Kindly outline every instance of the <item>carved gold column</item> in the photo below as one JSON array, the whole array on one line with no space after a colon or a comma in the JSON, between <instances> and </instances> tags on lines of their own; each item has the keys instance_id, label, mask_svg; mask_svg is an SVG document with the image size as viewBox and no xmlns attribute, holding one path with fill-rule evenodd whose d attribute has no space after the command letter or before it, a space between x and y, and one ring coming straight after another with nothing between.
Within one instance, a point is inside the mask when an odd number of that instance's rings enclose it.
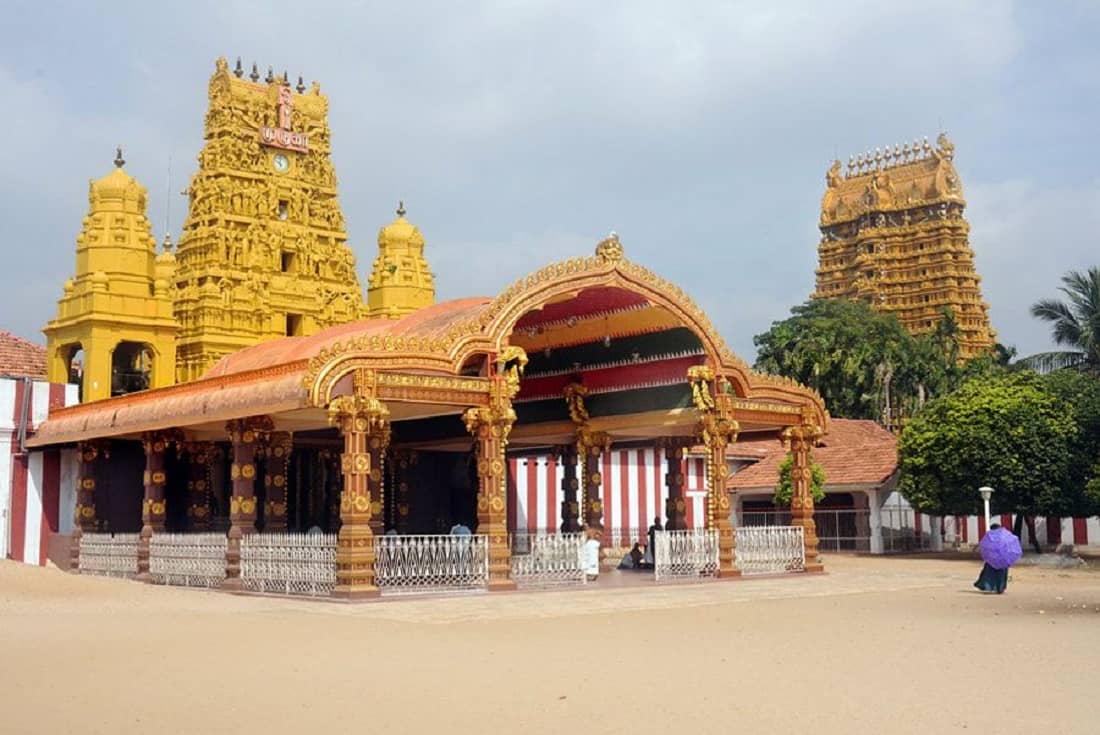
<instances>
[{"instance_id":1,"label":"carved gold column","mask_svg":"<svg viewBox=\"0 0 1100 735\"><path fill-rule=\"evenodd\" d=\"M563 496L561 507L562 522L560 528L563 533L579 532L582 528L580 521L580 505L577 498L579 483L577 478L578 452L576 445L555 446L554 454L561 459L563 470L561 485Z\"/></svg>"},{"instance_id":2,"label":"carved gold column","mask_svg":"<svg viewBox=\"0 0 1100 735\"><path fill-rule=\"evenodd\" d=\"M95 476L96 460L109 457L109 445L105 442L90 441L78 443L77 452L79 465L76 483L76 504L74 514L74 529L70 551L70 571L79 571L79 552L81 536L86 532L91 533L97 531L98 525L95 498L96 481Z\"/></svg>"},{"instance_id":3,"label":"carved gold column","mask_svg":"<svg viewBox=\"0 0 1100 735\"><path fill-rule=\"evenodd\" d=\"M682 465L685 442L682 438L665 438L659 444L665 449L666 469L665 483L668 488L668 496L665 509L666 519L665 530L686 530L686 506L683 494L684 478Z\"/></svg>"},{"instance_id":4,"label":"carved gold column","mask_svg":"<svg viewBox=\"0 0 1100 735\"><path fill-rule=\"evenodd\" d=\"M215 458L217 450L213 442L188 442L183 446L188 455L189 470L188 485L188 506L187 511L189 530L196 532L204 532L210 529L210 513L208 499L210 487L210 468Z\"/></svg>"},{"instance_id":5,"label":"carved gold column","mask_svg":"<svg viewBox=\"0 0 1100 735\"><path fill-rule=\"evenodd\" d=\"M611 438L604 432L592 431L586 425L578 428L577 439L578 454L582 457L584 519L585 526L592 529L603 530L603 509L601 488L603 483L602 468L602 457L610 448Z\"/></svg>"},{"instance_id":6,"label":"carved gold column","mask_svg":"<svg viewBox=\"0 0 1100 735\"><path fill-rule=\"evenodd\" d=\"M334 595L346 599L360 599L379 595L379 591L374 582L374 565L375 555L370 486L372 470L377 469L372 462L371 442L388 424L389 411L384 404L368 395L367 378L358 372L354 379L355 395L337 397L329 404L329 422L338 427L344 439L344 451L341 457L343 484L340 502L341 525L337 542L337 583Z\"/></svg>"},{"instance_id":7,"label":"carved gold column","mask_svg":"<svg viewBox=\"0 0 1100 735\"><path fill-rule=\"evenodd\" d=\"M268 443L264 450L265 462L265 487L264 528L266 532L283 533L287 531L287 485L288 469L293 442L291 432L275 432L270 435Z\"/></svg>"},{"instance_id":8,"label":"carved gold column","mask_svg":"<svg viewBox=\"0 0 1100 735\"><path fill-rule=\"evenodd\" d=\"M137 580L144 581L151 581L149 562L151 538L155 532L165 531L166 509L164 490L166 484L165 453L174 436L168 432L147 432L142 436L142 441L146 462L143 478L144 484L144 494L142 508L142 527L139 538L137 557Z\"/></svg>"},{"instance_id":9,"label":"carved gold column","mask_svg":"<svg viewBox=\"0 0 1100 735\"><path fill-rule=\"evenodd\" d=\"M255 456L259 445L273 428L270 417L253 417L229 421L225 427L231 442L231 458L230 475L232 486L232 494L230 500L230 528L228 534L226 558L226 579L222 586L239 591L243 586L240 578L241 538L254 532L257 513L257 502L255 496L255 483L256 473Z\"/></svg>"},{"instance_id":10,"label":"carved gold column","mask_svg":"<svg viewBox=\"0 0 1100 735\"><path fill-rule=\"evenodd\" d=\"M564 388L563 396L567 404L571 421L575 424L577 435L577 453L581 462L583 477L581 482L582 492L581 506L584 514L584 525L589 528L603 530L603 508L601 494L602 478L602 454L610 449L610 437L605 433L592 430L588 424L590 417L585 404L585 398L588 394L588 389L580 383L571 383ZM563 480L563 490L567 486ZM572 476L567 474L566 479Z\"/></svg>"},{"instance_id":11,"label":"carved gold column","mask_svg":"<svg viewBox=\"0 0 1100 735\"><path fill-rule=\"evenodd\" d=\"M793 460L791 472L792 489L791 502L791 523L804 529L805 564L807 573L824 571L818 553L818 541L814 516L814 502L812 494L812 473L810 465L810 453L816 441L822 435L819 427L805 424L797 427L789 427L783 431L782 437L790 452Z\"/></svg>"},{"instance_id":12,"label":"carved gold column","mask_svg":"<svg viewBox=\"0 0 1100 735\"><path fill-rule=\"evenodd\" d=\"M692 385L697 410L700 414L700 435L707 452L707 464L706 471L707 483L706 528L717 530L719 550L719 577L740 577L740 572L736 567L736 543L730 518L730 508L726 485L728 470L726 451L729 444L736 441L740 425L733 418L732 398L728 382L720 377L717 382L717 389L711 396L711 385L715 378L714 373L707 365L689 368L688 377Z\"/></svg>"},{"instance_id":13,"label":"carved gold column","mask_svg":"<svg viewBox=\"0 0 1100 735\"><path fill-rule=\"evenodd\" d=\"M511 577L511 555L507 532L506 451L509 434L517 417L511 403L519 391L521 377L528 360L526 354L520 347L508 346L497 356L496 369L490 381L489 405L467 409L463 416L467 431L475 437L479 483L478 498L478 534L487 535L489 543L489 591L516 589Z\"/></svg>"},{"instance_id":14,"label":"carved gold column","mask_svg":"<svg viewBox=\"0 0 1100 735\"><path fill-rule=\"evenodd\" d=\"M385 501L384 495L385 489L384 477L386 452L391 438L391 428L388 418L388 410L385 410L385 415L370 423L368 429L367 449L370 455L370 471L368 477L368 486L371 503L371 512L370 527L374 535L382 535L385 531L384 505Z\"/></svg>"}]
</instances>

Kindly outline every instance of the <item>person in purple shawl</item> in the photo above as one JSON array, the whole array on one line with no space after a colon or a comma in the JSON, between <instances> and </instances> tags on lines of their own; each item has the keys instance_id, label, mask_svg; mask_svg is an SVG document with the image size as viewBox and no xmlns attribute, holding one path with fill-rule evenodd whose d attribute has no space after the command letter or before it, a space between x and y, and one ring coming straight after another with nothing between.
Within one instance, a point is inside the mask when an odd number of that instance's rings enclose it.
<instances>
[{"instance_id":1,"label":"person in purple shawl","mask_svg":"<svg viewBox=\"0 0 1100 735\"><path fill-rule=\"evenodd\" d=\"M984 565L978 578L974 583L974 587L983 592L995 592L999 594L1003 593L1007 587L1008 575L1008 568L1000 569L993 568L987 561ZM1001 528L1000 524L995 523L990 525L990 531L996 530Z\"/></svg>"}]
</instances>

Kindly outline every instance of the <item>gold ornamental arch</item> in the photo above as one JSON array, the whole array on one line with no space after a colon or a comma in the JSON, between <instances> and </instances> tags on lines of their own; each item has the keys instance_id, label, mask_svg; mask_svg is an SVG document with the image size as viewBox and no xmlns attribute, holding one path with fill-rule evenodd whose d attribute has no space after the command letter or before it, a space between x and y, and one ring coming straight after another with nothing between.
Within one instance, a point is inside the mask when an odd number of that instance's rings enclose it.
<instances>
[{"instance_id":1,"label":"gold ornamental arch","mask_svg":"<svg viewBox=\"0 0 1100 735\"><path fill-rule=\"evenodd\" d=\"M455 404L476 405L475 395L487 393L487 379L459 376L462 367L473 357L484 355L493 363L510 351L509 340L518 321L528 313L563 297L596 287L620 288L642 296L655 306L662 307L699 338L716 382L728 382L736 397L801 403L808 422L824 427L828 417L821 397L815 392L787 378L754 373L745 362L733 354L706 315L680 287L624 257L620 241L614 235L598 243L594 256L574 258L548 265L514 282L472 317L449 326L442 334L373 335L354 337L331 345L312 358L305 379L311 405L327 407L339 382L356 371L367 371L371 380L386 382L386 372L414 371L416 375L402 378L432 392L453 395Z\"/></svg>"}]
</instances>

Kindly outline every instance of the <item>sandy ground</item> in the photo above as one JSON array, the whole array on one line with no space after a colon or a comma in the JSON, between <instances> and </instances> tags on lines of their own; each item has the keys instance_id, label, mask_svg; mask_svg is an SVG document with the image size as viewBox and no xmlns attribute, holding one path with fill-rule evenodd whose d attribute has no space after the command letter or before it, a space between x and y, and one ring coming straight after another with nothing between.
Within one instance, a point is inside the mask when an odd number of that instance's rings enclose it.
<instances>
[{"instance_id":1,"label":"sandy ground","mask_svg":"<svg viewBox=\"0 0 1100 735\"><path fill-rule=\"evenodd\" d=\"M796 732L829 733L1100 732L1100 575L1095 568L1069 571L1028 568L1015 570L1006 595L981 595L969 587L979 568L975 562L929 558L865 558L828 556L829 575L668 587L629 587L390 601L380 604L352 605L237 596L82 577L0 561L0 733L255 733L374 732L519 733Z\"/></svg>"}]
</instances>

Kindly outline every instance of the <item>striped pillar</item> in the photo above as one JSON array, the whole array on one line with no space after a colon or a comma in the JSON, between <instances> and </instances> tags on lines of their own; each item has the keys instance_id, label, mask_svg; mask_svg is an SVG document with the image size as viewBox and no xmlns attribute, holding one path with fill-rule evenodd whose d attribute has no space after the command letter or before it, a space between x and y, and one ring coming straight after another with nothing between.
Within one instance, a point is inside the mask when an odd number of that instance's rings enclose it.
<instances>
[{"instance_id":1,"label":"striped pillar","mask_svg":"<svg viewBox=\"0 0 1100 735\"><path fill-rule=\"evenodd\" d=\"M142 506L142 527L139 539L137 557L137 580L142 581L151 581L149 564L150 546L153 533L165 531L166 509L164 490L167 481L165 467L165 454L172 437L165 432L146 432L143 436L142 442L146 459L144 475L144 494Z\"/></svg>"}]
</instances>

